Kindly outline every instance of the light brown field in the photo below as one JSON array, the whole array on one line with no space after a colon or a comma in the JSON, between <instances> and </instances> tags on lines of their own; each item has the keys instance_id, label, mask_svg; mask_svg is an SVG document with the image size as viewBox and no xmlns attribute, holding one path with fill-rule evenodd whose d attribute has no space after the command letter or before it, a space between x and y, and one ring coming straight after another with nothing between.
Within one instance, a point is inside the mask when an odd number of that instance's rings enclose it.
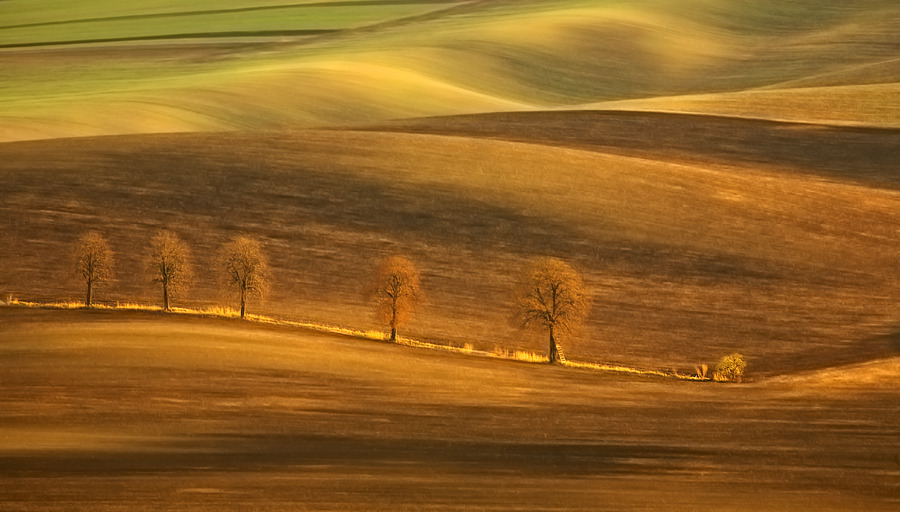
<instances>
[{"instance_id":1,"label":"light brown field","mask_svg":"<svg viewBox=\"0 0 900 512\"><path fill-rule=\"evenodd\" d=\"M319 2L36 0L0 4L0 510L225 510L642 510L896 510L900 505L900 422L897 381L900 344L900 9L896 0L717 0L602 2L588 0ZM248 310L275 320L262 322L134 309L160 301L142 265L157 229L175 230L194 250L198 281L174 305L221 312L237 299L218 288L213 255L234 234L259 237L271 259L273 294ZM515 281L527 263L540 255L562 258L581 271L594 297L588 323L561 342L569 359L592 364L563 367L508 361L491 354L538 361L548 350L542 334L521 332L509 323ZM362 292L383 256L404 254L419 263L426 302L402 335L407 346L384 343ZM115 278L94 291L105 307L91 310L26 308L13 300L74 304L84 293L71 271L72 243L89 228L108 234L117 259ZM749 372L741 385L675 379L736 350L747 356Z\"/></svg>"},{"instance_id":2,"label":"light brown field","mask_svg":"<svg viewBox=\"0 0 900 512\"><path fill-rule=\"evenodd\" d=\"M520 333L509 324L511 291L520 270L532 256L553 255L570 261L585 274L596 298L585 330L564 342L571 358L663 369L689 369L737 350L749 356L753 377L887 356L897 351L898 239L900 195L896 192L897 133L696 117L583 114L566 126L564 113L536 119L503 116L401 124L391 129L479 135L475 137L360 131L170 135L63 140L2 145L0 156L7 164L0 180L7 193L2 213L7 239L0 256L18 271L4 275L1 288L24 300L79 299L81 286L67 278L69 245L82 230L99 227L109 235L119 258L117 279L97 292L106 301L156 301L156 293L139 270L149 237L160 227L178 231L194 249L200 267L197 286L180 300L191 306L222 302L210 263L217 246L236 233L250 233L263 238L275 269L276 282L270 300L250 311L365 329L377 328L360 292L382 256L403 252L419 262L428 302L406 333L414 337L489 351L497 346L543 353L546 349L540 336ZM643 139L626 135L643 130Z\"/></svg>"},{"instance_id":3,"label":"light brown field","mask_svg":"<svg viewBox=\"0 0 900 512\"><path fill-rule=\"evenodd\" d=\"M223 320L116 311L54 311L0 308L0 344L3 422L0 426L0 494L4 510L373 510L694 510L708 507L717 510L894 510L898 505L900 417L895 413L896 389L881 382L856 381L853 386L795 381L737 385L686 382L582 371L416 350L389 344Z\"/></svg>"}]
</instances>

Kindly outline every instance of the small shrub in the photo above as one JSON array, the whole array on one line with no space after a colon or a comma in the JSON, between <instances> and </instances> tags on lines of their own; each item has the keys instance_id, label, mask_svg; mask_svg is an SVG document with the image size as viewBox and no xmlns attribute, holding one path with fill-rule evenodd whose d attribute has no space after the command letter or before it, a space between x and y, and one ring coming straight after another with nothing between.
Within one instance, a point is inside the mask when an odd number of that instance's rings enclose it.
<instances>
[{"instance_id":1,"label":"small shrub","mask_svg":"<svg viewBox=\"0 0 900 512\"><path fill-rule=\"evenodd\" d=\"M741 382L744 373L747 365L743 355L739 353L733 353L722 358L717 365L715 369L714 378L720 381L724 381Z\"/></svg>"}]
</instances>

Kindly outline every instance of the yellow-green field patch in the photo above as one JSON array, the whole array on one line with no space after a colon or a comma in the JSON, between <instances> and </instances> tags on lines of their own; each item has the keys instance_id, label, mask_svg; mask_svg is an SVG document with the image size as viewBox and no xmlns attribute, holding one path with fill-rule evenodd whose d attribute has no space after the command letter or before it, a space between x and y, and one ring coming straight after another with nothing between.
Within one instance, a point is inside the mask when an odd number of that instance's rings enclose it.
<instances>
[{"instance_id":1,"label":"yellow-green field patch","mask_svg":"<svg viewBox=\"0 0 900 512\"><path fill-rule=\"evenodd\" d=\"M632 4L536 0L525 2L368 2L262 5L243 12L240 2L217 9L198 6L195 13L159 5L115 9L104 20L57 3L41 13L22 14L16 24L0 30L0 44L16 46L64 41L96 41L92 45L0 49L0 63L6 72L0 88L0 113L5 119L0 141L110 134L321 126L423 116L595 105L712 113L757 118L895 127L897 68L897 4L878 0L861 7L834 1L785 5L773 1L750 9L741 2L695 2L677 6L647 0ZM4 2L0 9L23 9L19 2Z\"/></svg>"},{"instance_id":2,"label":"yellow-green field patch","mask_svg":"<svg viewBox=\"0 0 900 512\"><path fill-rule=\"evenodd\" d=\"M0 47L21 47L93 43L127 42L190 38L298 36L331 31L351 29L411 16L454 5L454 2L379 2L346 2L305 2L285 4L261 5L245 2L232 2L228 5L188 11L174 8L158 12L151 6L145 6L133 14L114 14L117 10L99 12L81 12L80 17L72 18L74 10L61 5L42 6L38 14L31 10L36 6L18 7L19 1L0 6L3 21L0 27ZM99 2L92 2L92 7L99 8Z\"/></svg>"}]
</instances>

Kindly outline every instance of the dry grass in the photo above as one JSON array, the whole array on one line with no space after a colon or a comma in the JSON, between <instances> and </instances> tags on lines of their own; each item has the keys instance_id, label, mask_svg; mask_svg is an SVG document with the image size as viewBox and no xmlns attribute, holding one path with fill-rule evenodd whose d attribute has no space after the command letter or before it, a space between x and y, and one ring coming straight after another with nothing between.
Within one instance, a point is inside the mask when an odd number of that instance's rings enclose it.
<instances>
[{"instance_id":1,"label":"dry grass","mask_svg":"<svg viewBox=\"0 0 900 512\"><path fill-rule=\"evenodd\" d=\"M18 299L12 299L6 303L7 305L15 307L27 307L42 308L42 307L58 309L77 309L84 308L84 302L69 301L59 302L41 303L26 301L22 301ZM101 308L106 308L106 306L98 304L94 307Z\"/></svg>"},{"instance_id":2,"label":"dry grass","mask_svg":"<svg viewBox=\"0 0 900 512\"><path fill-rule=\"evenodd\" d=\"M676 373L669 373L658 370L648 370L619 365L613 365L598 363L588 363L573 361L568 361L562 364L566 367L580 369L586 369L611 372L651 376L674 377L687 380L697 380L692 377L680 375Z\"/></svg>"},{"instance_id":3,"label":"dry grass","mask_svg":"<svg viewBox=\"0 0 900 512\"><path fill-rule=\"evenodd\" d=\"M493 358L506 359L531 363L547 363L548 360L547 356L524 350L512 350L502 347L496 347L488 354Z\"/></svg>"}]
</instances>

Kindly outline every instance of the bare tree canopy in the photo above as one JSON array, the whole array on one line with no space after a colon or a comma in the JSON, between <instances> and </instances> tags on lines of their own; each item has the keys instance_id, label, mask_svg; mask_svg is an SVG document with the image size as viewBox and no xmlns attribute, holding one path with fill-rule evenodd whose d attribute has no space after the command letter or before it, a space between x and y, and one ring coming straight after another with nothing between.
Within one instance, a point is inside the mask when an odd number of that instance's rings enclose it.
<instances>
[{"instance_id":1,"label":"bare tree canopy","mask_svg":"<svg viewBox=\"0 0 900 512\"><path fill-rule=\"evenodd\" d=\"M397 329L408 321L422 297L420 287L419 273L415 265L408 258L400 256L393 256L384 260L380 266L369 290L368 294L374 304L377 321L388 325L391 330L390 341L396 341L397 335Z\"/></svg>"},{"instance_id":2,"label":"bare tree canopy","mask_svg":"<svg viewBox=\"0 0 900 512\"><path fill-rule=\"evenodd\" d=\"M246 304L251 296L264 297L269 288L270 277L268 261L258 240L245 236L238 236L222 248L220 255L220 265L226 287L237 288L240 293L240 317L245 318Z\"/></svg>"},{"instance_id":3,"label":"bare tree canopy","mask_svg":"<svg viewBox=\"0 0 900 512\"><path fill-rule=\"evenodd\" d=\"M588 311L590 300L582 280L576 271L563 261L553 258L541 258L529 266L521 282L517 295L517 307L516 322L523 328L546 329L549 333L549 363L559 362L560 356L557 335L561 333L569 333L580 325Z\"/></svg>"},{"instance_id":4,"label":"bare tree canopy","mask_svg":"<svg viewBox=\"0 0 900 512\"><path fill-rule=\"evenodd\" d=\"M169 311L170 307L170 299L176 292L185 290L190 284L193 276L188 247L176 234L166 231L160 231L153 240L150 256L148 260L148 268L153 282L161 284L162 289L164 310Z\"/></svg>"},{"instance_id":5,"label":"bare tree canopy","mask_svg":"<svg viewBox=\"0 0 900 512\"><path fill-rule=\"evenodd\" d=\"M86 290L85 307L91 307L93 300L94 286L109 279L112 275L113 263L113 255L107 239L98 232L92 231L84 234L77 240L74 253L75 259L75 273L86 282Z\"/></svg>"}]
</instances>

